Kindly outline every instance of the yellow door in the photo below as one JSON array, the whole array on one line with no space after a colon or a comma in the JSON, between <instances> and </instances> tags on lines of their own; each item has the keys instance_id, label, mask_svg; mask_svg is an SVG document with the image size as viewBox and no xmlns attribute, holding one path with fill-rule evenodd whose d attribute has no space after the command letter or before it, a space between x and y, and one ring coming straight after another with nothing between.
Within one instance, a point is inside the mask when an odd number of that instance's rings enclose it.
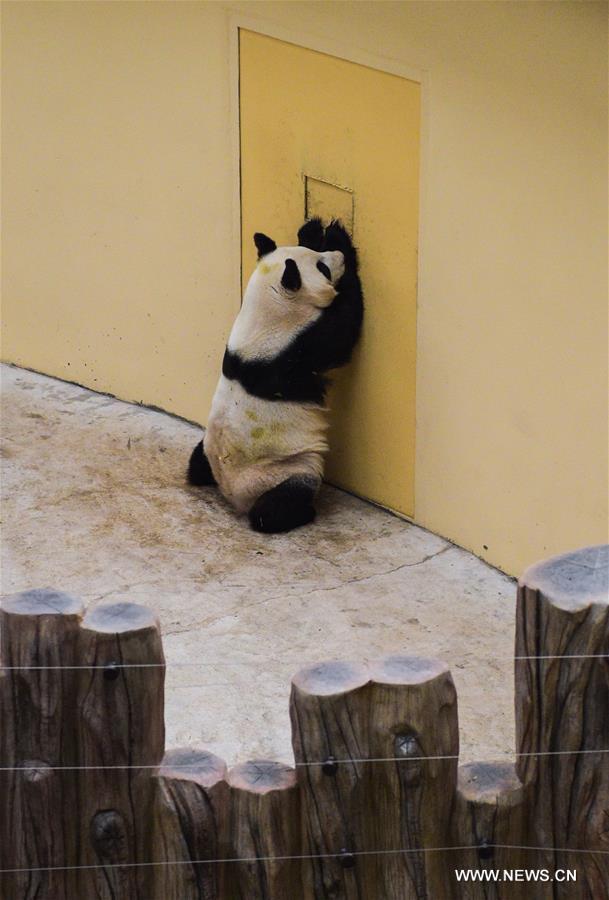
<instances>
[{"instance_id":1,"label":"yellow door","mask_svg":"<svg viewBox=\"0 0 609 900\"><path fill-rule=\"evenodd\" d=\"M240 85L242 212L242 263L245 282L256 263L252 234L258 230L270 235L279 245L294 244L296 231L306 216L339 217L351 231L359 252L366 309L362 339L351 364L337 374L328 402L332 410L327 478L330 482L405 515L414 516L416 298L420 116L420 85L415 82L242 29L240 33Z\"/></svg>"}]
</instances>

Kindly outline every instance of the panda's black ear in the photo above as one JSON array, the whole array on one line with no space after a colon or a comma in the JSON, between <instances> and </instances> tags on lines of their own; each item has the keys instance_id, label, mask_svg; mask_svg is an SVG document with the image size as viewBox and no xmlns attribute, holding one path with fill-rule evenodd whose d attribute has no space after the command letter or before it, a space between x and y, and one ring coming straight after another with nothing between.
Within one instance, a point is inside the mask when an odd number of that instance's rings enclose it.
<instances>
[{"instance_id":1,"label":"panda's black ear","mask_svg":"<svg viewBox=\"0 0 609 900\"><path fill-rule=\"evenodd\" d=\"M258 252L258 259L274 251L277 247L276 243L269 237L262 233L254 233L254 242Z\"/></svg>"},{"instance_id":2,"label":"panda's black ear","mask_svg":"<svg viewBox=\"0 0 609 900\"><path fill-rule=\"evenodd\" d=\"M318 252L321 252L324 239L324 228L320 218L315 217L305 222L298 232L298 241L299 245Z\"/></svg>"}]
</instances>

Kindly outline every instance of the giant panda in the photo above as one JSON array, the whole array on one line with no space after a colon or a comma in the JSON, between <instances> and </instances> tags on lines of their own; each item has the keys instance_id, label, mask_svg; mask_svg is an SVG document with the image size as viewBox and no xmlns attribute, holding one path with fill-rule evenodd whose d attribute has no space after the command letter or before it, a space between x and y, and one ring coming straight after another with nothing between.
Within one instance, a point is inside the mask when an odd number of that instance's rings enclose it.
<instances>
[{"instance_id":1,"label":"giant panda","mask_svg":"<svg viewBox=\"0 0 609 900\"><path fill-rule=\"evenodd\" d=\"M310 522L315 518L314 498L321 484L328 423L325 396L329 382L323 373L347 363L360 334L363 316L363 302L356 251L346 230L337 220L325 227L317 217L306 222L298 231L298 246L278 247L272 239L258 232L253 237L259 256L229 338L204 437L193 450L188 467L188 481L194 485L216 485L239 513L247 513L252 529L268 533L285 532Z\"/></svg>"}]
</instances>

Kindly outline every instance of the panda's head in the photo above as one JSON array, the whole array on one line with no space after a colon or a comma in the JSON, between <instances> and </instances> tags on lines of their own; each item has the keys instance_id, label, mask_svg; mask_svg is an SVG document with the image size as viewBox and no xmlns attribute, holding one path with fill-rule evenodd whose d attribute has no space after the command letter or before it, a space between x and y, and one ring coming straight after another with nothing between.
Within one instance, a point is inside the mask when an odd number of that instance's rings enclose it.
<instances>
[{"instance_id":1,"label":"panda's head","mask_svg":"<svg viewBox=\"0 0 609 900\"><path fill-rule=\"evenodd\" d=\"M285 306L293 308L297 306L303 309L320 310L330 305L337 293L336 285L344 273L344 257L341 251L318 252L303 246L277 247L273 240L261 233L255 233L254 240L258 253L258 264L248 283L247 292L250 296L263 296Z\"/></svg>"}]
</instances>

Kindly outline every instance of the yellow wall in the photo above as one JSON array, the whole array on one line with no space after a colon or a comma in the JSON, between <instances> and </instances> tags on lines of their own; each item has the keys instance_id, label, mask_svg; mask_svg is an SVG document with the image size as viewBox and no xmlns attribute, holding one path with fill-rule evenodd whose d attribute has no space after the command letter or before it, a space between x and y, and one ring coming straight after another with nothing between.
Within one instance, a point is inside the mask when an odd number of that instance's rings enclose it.
<instances>
[{"instance_id":1,"label":"yellow wall","mask_svg":"<svg viewBox=\"0 0 609 900\"><path fill-rule=\"evenodd\" d=\"M239 304L231 215L232 181L230 141L228 57L229 38L225 11L214 4L185 3L3 2L3 358L133 400L156 405L197 421L203 419L215 385L226 335Z\"/></svg>"},{"instance_id":2,"label":"yellow wall","mask_svg":"<svg viewBox=\"0 0 609 900\"><path fill-rule=\"evenodd\" d=\"M607 383L606 4L602 3L448 3L4 3L4 358L203 420L229 325L238 303L235 273L239 236L233 200L234 139L229 35L237 12L245 24L365 63L381 52L389 65L413 67L425 71L423 165L418 311L415 519L515 574L536 558L607 538Z\"/></svg>"}]
</instances>

